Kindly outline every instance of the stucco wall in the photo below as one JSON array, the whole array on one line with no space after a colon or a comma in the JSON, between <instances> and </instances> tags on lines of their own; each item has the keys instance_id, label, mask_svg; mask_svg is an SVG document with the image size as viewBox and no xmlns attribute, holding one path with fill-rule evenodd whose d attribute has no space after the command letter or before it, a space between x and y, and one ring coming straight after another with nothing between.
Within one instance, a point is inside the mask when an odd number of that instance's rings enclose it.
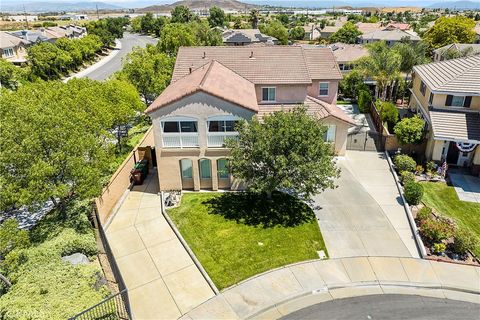
<instances>
[{"instance_id":1,"label":"stucco wall","mask_svg":"<svg viewBox=\"0 0 480 320\"><path fill-rule=\"evenodd\" d=\"M276 87L276 103L304 103L307 93L307 85L303 84L299 85L264 85L256 84L255 87L256 94L258 103L263 103L270 104L273 102L262 102L262 87Z\"/></svg>"},{"instance_id":2,"label":"stucco wall","mask_svg":"<svg viewBox=\"0 0 480 320\"><path fill-rule=\"evenodd\" d=\"M338 87L339 81L337 80L313 80L311 85L308 88L308 95L331 104L336 104L338 91ZM319 96L319 83L322 82L328 82L329 84L329 92L328 96Z\"/></svg>"},{"instance_id":3,"label":"stucco wall","mask_svg":"<svg viewBox=\"0 0 480 320\"><path fill-rule=\"evenodd\" d=\"M442 159L442 152L444 145L444 141L442 140L434 140L433 150L431 156L431 160L436 161L441 161ZM428 159L428 154L427 157Z\"/></svg>"}]
</instances>

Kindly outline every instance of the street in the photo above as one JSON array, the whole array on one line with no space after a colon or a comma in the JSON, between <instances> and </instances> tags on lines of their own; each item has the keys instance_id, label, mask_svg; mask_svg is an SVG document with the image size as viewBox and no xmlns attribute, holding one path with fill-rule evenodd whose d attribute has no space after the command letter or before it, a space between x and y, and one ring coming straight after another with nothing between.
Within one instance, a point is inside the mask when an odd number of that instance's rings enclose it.
<instances>
[{"instance_id":1,"label":"street","mask_svg":"<svg viewBox=\"0 0 480 320\"><path fill-rule=\"evenodd\" d=\"M121 69L122 65L122 60L133 48L137 46L142 47L146 47L147 44L156 44L158 40L144 35L132 34L125 31L124 36L120 41L121 43L121 48L119 52L110 60L106 63L94 69L90 72L82 76L95 80L105 80L114 73Z\"/></svg>"},{"instance_id":2,"label":"street","mask_svg":"<svg viewBox=\"0 0 480 320\"><path fill-rule=\"evenodd\" d=\"M444 319L477 319L480 312L480 305L461 301L424 297L409 295L372 295L343 299L339 299L314 305L300 310L283 317L282 320L310 319L327 319L331 320L352 319L366 319L370 320L383 319L435 319L439 320Z\"/></svg>"}]
</instances>

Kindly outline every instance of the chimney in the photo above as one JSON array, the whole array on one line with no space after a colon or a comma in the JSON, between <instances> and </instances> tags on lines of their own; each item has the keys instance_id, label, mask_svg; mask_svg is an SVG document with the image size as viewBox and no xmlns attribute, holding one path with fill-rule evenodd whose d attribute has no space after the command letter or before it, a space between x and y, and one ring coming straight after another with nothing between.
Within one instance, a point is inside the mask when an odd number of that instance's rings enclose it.
<instances>
[{"instance_id":1,"label":"chimney","mask_svg":"<svg viewBox=\"0 0 480 320\"><path fill-rule=\"evenodd\" d=\"M251 51L250 56L249 58L252 59L254 54L253 55L253 51Z\"/></svg>"}]
</instances>

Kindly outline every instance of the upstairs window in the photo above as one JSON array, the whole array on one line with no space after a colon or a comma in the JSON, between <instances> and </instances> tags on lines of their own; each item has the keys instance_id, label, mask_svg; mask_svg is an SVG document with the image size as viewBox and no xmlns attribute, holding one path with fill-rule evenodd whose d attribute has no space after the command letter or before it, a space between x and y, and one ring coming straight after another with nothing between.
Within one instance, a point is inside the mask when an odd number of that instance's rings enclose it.
<instances>
[{"instance_id":1,"label":"upstairs window","mask_svg":"<svg viewBox=\"0 0 480 320\"><path fill-rule=\"evenodd\" d=\"M430 93L429 99L429 103L431 106L433 102L434 94L433 93Z\"/></svg>"},{"instance_id":2,"label":"upstairs window","mask_svg":"<svg viewBox=\"0 0 480 320\"><path fill-rule=\"evenodd\" d=\"M208 122L208 131L211 132L235 132L235 128L238 121L232 120L214 120Z\"/></svg>"},{"instance_id":3,"label":"upstairs window","mask_svg":"<svg viewBox=\"0 0 480 320\"><path fill-rule=\"evenodd\" d=\"M163 127L163 132L166 133L170 133L191 132L197 132L197 122L195 121L164 121L163 123L162 121Z\"/></svg>"},{"instance_id":4,"label":"upstairs window","mask_svg":"<svg viewBox=\"0 0 480 320\"><path fill-rule=\"evenodd\" d=\"M422 81L421 80L420 87L420 91L423 96L425 96L426 92L426 84Z\"/></svg>"},{"instance_id":5,"label":"upstairs window","mask_svg":"<svg viewBox=\"0 0 480 320\"><path fill-rule=\"evenodd\" d=\"M12 48L5 48L7 49L3 49L3 57L5 58L12 57L14 54L14 52Z\"/></svg>"},{"instance_id":6,"label":"upstairs window","mask_svg":"<svg viewBox=\"0 0 480 320\"><path fill-rule=\"evenodd\" d=\"M266 87L262 88L262 101L276 101L276 88L274 87Z\"/></svg>"},{"instance_id":7,"label":"upstairs window","mask_svg":"<svg viewBox=\"0 0 480 320\"><path fill-rule=\"evenodd\" d=\"M329 83L327 82L321 82L319 85L319 96L328 96L329 94Z\"/></svg>"}]
</instances>

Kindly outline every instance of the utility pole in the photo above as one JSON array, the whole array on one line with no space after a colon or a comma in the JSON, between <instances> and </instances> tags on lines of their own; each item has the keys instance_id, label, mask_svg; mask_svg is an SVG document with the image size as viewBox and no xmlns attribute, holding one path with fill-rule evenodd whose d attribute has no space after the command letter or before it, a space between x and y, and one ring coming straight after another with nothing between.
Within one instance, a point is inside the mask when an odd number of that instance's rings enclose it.
<instances>
[{"instance_id":1,"label":"utility pole","mask_svg":"<svg viewBox=\"0 0 480 320\"><path fill-rule=\"evenodd\" d=\"M96 9L97 17L98 21L100 19L99 16L98 4L96 4Z\"/></svg>"},{"instance_id":2,"label":"utility pole","mask_svg":"<svg viewBox=\"0 0 480 320\"><path fill-rule=\"evenodd\" d=\"M28 29L28 19L25 7L25 5L23 5L24 12L26 25L26 29Z\"/></svg>"}]
</instances>

